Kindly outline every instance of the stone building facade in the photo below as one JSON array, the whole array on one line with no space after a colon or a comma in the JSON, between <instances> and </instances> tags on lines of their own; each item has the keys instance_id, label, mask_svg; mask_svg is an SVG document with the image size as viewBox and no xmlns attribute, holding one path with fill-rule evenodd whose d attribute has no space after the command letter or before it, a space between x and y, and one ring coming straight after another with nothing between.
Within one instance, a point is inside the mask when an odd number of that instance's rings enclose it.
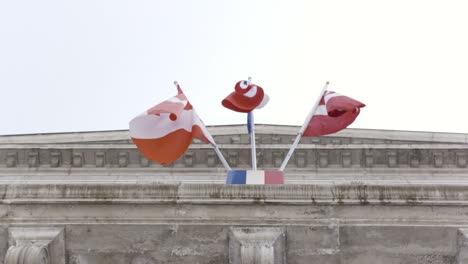
<instances>
[{"instance_id":1,"label":"stone building facade","mask_svg":"<svg viewBox=\"0 0 468 264\"><path fill-rule=\"evenodd\" d=\"M41 263L68 264L231 263L293 264L318 263L325 264L432 263L436 264L468 263L468 135L463 134L348 129L333 135L315 138L303 138L285 170L285 185L225 185L226 171L209 145L194 142L184 156L173 164L164 166L152 163L141 156L129 139L128 131L93 132L0 136L0 263L9 264ZM257 156L259 169L274 169L279 167L299 128L291 126L257 125ZM249 138L243 125L208 127L232 168L249 168L251 160Z\"/></svg>"}]
</instances>

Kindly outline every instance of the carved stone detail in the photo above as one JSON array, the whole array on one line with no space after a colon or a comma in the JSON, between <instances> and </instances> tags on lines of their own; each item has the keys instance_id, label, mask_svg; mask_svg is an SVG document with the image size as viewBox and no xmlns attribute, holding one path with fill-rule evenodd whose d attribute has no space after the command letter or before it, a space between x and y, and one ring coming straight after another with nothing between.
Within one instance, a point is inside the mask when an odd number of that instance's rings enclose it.
<instances>
[{"instance_id":1,"label":"carved stone detail","mask_svg":"<svg viewBox=\"0 0 468 264\"><path fill-rule=\"evenodd\" d=\"M236 167L238 165L239 153L235 151L231 151L229 152L228 153L228 160L229 164L233 167Z\"/></svg>"},{"instance_id":2,"label":"carved stone detail","mask_svg":"<svg viewBox=\"0 0 468 264\"><path fill-rule=\"evenodd\" d=\"M387 163L388 167L392 168L397 167L397 153L394 151L388 151L387 154Z\"/></svg>"},{"instance_id":3,"label":"carved stone detail","mask_svg":"<svg viewBox=\"0 0 468 264\"><path fill-rule=\"evenodd\" d=\"M341 144L341 140L339 139L333 139L331 140L332 144L339 145L337 144Z\"/></svg>"},{"instance_id":4,"label":"carved stone detail","mask_svg":"<svg viewBox=\"0 0 468 264\"><path fill-rule=\"evenodd\" d=\"M28 166L31 167L38 167L39 165L39 153L37 152L29 152L28 155Z\"/></svg>"},{"instance_id":5,"label":"carved stone detail","mask_svg":"<svg viewBox=\"0 0 468 264\"><path fill-rule=\"evenodd\" d=\"M328 167L328 152L319 152L319 167L326 168L324 167Z\"/></svg>"},{"instance_id":6,"label":"carved stone detail","mask_svg":"<svg viewBox=\"0 0 468 264\"><path fill-rule=\"evenodd\" d=\"M277 136L272 136L271 140L272 138L272 144L277 144L281 143L281 138Z\"/></svg>"},{"instance_id":7,"label":"carved stone detail","mask_svg":"<svg viewBox=\"0 0 468 264\"><path fill-rule=\"evenodd\" d=\"M143 167L149 167L151 162L147 158L142 155L140 155L140 166Z\"/></svg>"},{"instance_id":8,"label":"carved stone detail","mask_svg":"<svg viewBox=\"0 0 468 264\"><path fill-rule=\"evenodd\" d=\"M15 167L17 166L17 162L18 158L17 152L10 152L6 154L6 166L9 168Z\"/></svg>"},{"instance_id":9,"label":"carved stone detail","mask_svg":"<svg viewBox=\"0 0 468 264\"><path fill-rule=\"evenodd\" d=\"M214 167L216 166L218 161L217 162L217 158L216 153L211 151L212 152L208 152L207 157L207 163L208 167Z\"/></svg>"},{"instance_id":10,"label":"carved stone detail","mask_svg":"<svg viewBox=\"0 0 468 264\"><path fill-rule=\"evenodd\" d=\"M367 152L366 150L364 157L364 163L366 167L372 168L374 165L374 157L372 152Z\"/></svg>"},{"instance_id":11,"label":"carved stone detail","mask_svg":"<svg viewBox=\"0 0 468 264\"><path fill-rule=\"evenodd\" d=\"M321 141L320 138L319 138L314 137L309 140L314 144L320 144ZM294 137L292 141L296 140L294 139Z\"/></svg>"},{"instance_id":12,"label":"carved stone detail","mask_svg":"<svg viewBox=\"0 0 468 264\"><path fill-rule=\"evenodd\" d=\"M9 247L4 260L4 264L65 264L65 258L64 235L62 228L38 227L26 227L22 228L8 228L9 238Z\"/></svg>"},{"instance_id":13,"label":"carved stone detail","mask_svg":"<svg viewBox=\"0 0 468 264\"><path fill-rule=\"evenodd\" d=\"M104 167L106 163L106 157L105 152L96 152L95 155L95 159L96 167Z\"/></svg>"},{"instance_id":14,"label":"carved stone detail","mask_svg":"<svg viewBox=\"0 0 468 264\"><path fill-rule=\"evenodd\" d=\"M411 153L409 159L409 163L410 167L416 168L419 167L420 159L420 155L416 153Z\"/></svg>"},{"instance_id":15,"label":"carved stone detail","mask_svg":"<svg viewBox=\"0 0 468 264\"><path fill-rule=\"evenodd\" d=\"M351 167L352 163L351 157L351 153L349 152L342 152L342 166L346 168L347 168Z\"/></svg>"},{"instance_id":16,"label":"carved stone detail","mask_svg":"<svg viewBox=\"0 0 468 264\"><path fill-rule=\"evenodd\" d=\"M284 229L271 227L244 227L242 228L231 228L230 232L229 247L229 263L234 264L241 264L245 263L254 264L282 264L286 263L285 244L285 234Z\"/></svg>"},{"instance_id":17,"label":"carved stone detail","mask_svg":"<svg viewBox=\"0 0 468 264\"><path fill-rule=\"evenodd\" d=\"M118 157L118 166L121 167L127 167L129 162L129 156L128 152L119 152Z\"/></svg>"},{"instance_id":18,"label":"carved stone detail","mask_svg":"<svg viewBox=\"0 0 468 264\"><path fill-rule=\"evenodd\" d=\"M466 153L464 152L457 152L456 155L456 161L457 167L461 168L465 168L467 164Z\"/></svg>"},{"instance_id":19,"label":"carved stone detail","mask_svg":"<svg viewBox=\"0 0 468 264\"><path fill-rule=\"evenodd\" d=\"M52 151L51 153L50 151L50 166L54 168L59 167L61 164L61 152L56 151Z\"/></svg>"},{"instance_id":20,"label":"carved stone detail","mask_svg":"<svg viewBox=\"0 0 468 264\"><path fill-rule=\"evenodd\" d=\"M307 158L307 153L304 151L296 151L295 157L296 159L296 165L297 167L302 168L306 167L307 163L306 156Z\"/></svg>"},{"instance_id":21,"label":"carved stone detail","mask_svg":"<svg viewBox=\"0 0 468 264\"><path fill-rule=\"evenodd\" d=\"M72 158L72 166L75 167L82 167L84 162L83 153L79 152L77 153L73 153Z\"/></svg>"},{"instance_id":22,"label":"carved stone detail","mask_svg":"<svg viewBox=\"0 0 468 264\"><path fill-rule=\"evenodd\" d=\"M236 144L240 144L240 137L236 136L230 138L231 143Z\"/></svg>"},{"instance_id":23,"label":"carved stone detail","mask_svg":"<svg viewBox=\"0 0 468 264\"><path fill-rule=\"evenodd\" d=\"M434 167L439 168L441 168L443 165L443 154L439 152L433 154L434 163Z\"/></svg>"},{"instance_id":24,"label":"carved stone detail","mask_svg":"<svg viewBox=\"0 0 468 264\"><path fill-rule=\"evenodd\" d=\"M262 151L258 151L256 154L257 162L257 166L259 167L263 166L264 160L264 152Z\"/></svg>"},{"instance_id":25,"label":"carved stone detail","mask_svg":"<svg viewBox=\"0 0 468 264\"><path fill-rule=\"evenodd\" d=\"M9 248L5 257L5 264L51 264L49 254L47 247L43 246L29 245L23 245L19 246L12 246Z\"/></svg>"},{"instance_id":26,"label":"carved stone detail","mask_svg":"<svg viewBox=\"0 0 468 264\"><path fill-rule=\"evenodd\" d=\"M184 155L184 163L185 167L193 167L194 163L194 153L192 152L186 152Z\"/></svg>"},{"instance_id":27,"label":"carved stone detail","mask_svg":"<svg viewBox=\"0 0 468 264\"><path fill-rule=\"evenodd\" d=\"M282 162L283 162L284 156L283 152L281 151L274 151L272 154L273 162L272 162L275 168L276 167L280 167Z\"/></svg>"}]
</instances>

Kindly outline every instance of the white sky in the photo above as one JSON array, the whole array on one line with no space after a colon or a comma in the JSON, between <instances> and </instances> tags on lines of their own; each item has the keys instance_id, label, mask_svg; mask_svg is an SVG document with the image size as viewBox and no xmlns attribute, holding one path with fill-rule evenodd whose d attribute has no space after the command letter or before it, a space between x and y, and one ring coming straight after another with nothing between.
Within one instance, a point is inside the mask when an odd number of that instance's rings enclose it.
<instances>
[{"instance_id":1,"label":"white sky","mask_svg":"<svg viewBox=\"0 0 468 264\"><path fill-rule=\"evenodd\" d=\"M330 80L332 89L361 101L367 105L351 127L360 128L453 132L468 133L467 113L468 75L468 0L385 0L326 0L320 1L300 0L168 0L164 1L68 0L0 0L0 135L31 133L128 129L128 123L133 117L176 93L172 81L177 80L206 125L235 124L245 123L246 115L222 108L221 100L231 92L237 81L252 76L254 83L263 87L271 101L265 108L255 112L255 122L265 124L301 125L325 82Z\"/></svg>"}]
</instances>

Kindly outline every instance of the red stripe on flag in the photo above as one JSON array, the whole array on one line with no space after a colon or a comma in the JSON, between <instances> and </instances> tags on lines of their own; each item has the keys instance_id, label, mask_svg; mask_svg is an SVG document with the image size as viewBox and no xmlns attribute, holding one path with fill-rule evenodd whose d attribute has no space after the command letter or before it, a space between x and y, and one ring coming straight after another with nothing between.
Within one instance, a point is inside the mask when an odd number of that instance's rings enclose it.
<instances>
[{"instance_id":1,"label":"red stripe on flag","mask_svg":"<svg viewBox=\"0 0 468 264\"><path fill-rule=\"evenodd\" d=\"M312 117L308 125L303 134L303 136L318 136L335 133L349 126L356 119L360 112L360 108L366 106L362 103L349 97L337 94L326 101L325 97L335 93L333 92L326 91L320 101L319 107L326 107L326 113L319 114L318 109Z\"/></svg>"},{"instance_id":2,"label":"red stripe on flag","mask_svg":"<svg viewBox=\"0 0 468 264\"><path fill-rule=\"evenodd\" d=\"M149 139L144 139L132 138L132 140L136 145L142 154L148 159L161 164L165 164L173 162L180 158L186 150L190 144L192 140L192 134L184 129L180 129L171 133L161 138Z\"/></svg>"}]
</instances>

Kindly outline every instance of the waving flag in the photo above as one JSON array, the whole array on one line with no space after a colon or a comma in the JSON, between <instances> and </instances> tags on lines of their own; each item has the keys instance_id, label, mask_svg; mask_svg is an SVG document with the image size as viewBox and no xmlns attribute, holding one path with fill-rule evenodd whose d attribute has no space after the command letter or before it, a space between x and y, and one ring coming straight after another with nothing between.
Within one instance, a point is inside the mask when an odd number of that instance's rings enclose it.
<instances>
[{"instance_id":1,"label":"waving flag","mask_svg":"<svg viewBox=\"0 0 468 264\"><path fill-rule=\"evenodd\" d=\"M330 91L325 91L325 92L303 134L303 136L319 136L337 132L349 126L356 118L360 112L360 108L366 106L362 103L349 97Z\"/></svg>"},{"instance_id":2,"label":"waving flag","mask_svg":"<svg viewBox=\"0 0 468 264\"><path fill-rule=\"evenodd\" d=\"M182 156L187 149L194 138L197 138L206 143L216 144L200 118L198 116L178 84L177 86L178 94L155 106L130 121L130 135L132 140L144 156L150 160L163 164L172 163Z\"/></svg>"},{"instance_id":3,"label":"waving flag","mask_svg":"<svg viewBox=\"0 0 468 264\"><path fill-rule=\"evenodd\" d=\"M222 101L222 105L227 108L234 111L239 112L247 113L252 111L255 109L260 109L268 103L269 99L268 95L264 93L263 89L259 86L252 84L247 80L243 80L238 82L235 86L235 91L230 94Z\"/></svg>"}]
</instances>

